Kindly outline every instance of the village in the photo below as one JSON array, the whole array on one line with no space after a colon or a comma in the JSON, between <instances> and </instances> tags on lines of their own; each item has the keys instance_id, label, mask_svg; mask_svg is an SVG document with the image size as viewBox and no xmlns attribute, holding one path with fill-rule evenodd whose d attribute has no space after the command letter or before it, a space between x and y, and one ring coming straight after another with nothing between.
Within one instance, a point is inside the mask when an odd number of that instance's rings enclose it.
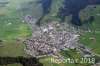
<instances>
[{"instance_id":1,"label":"village","mask_svg":"<svg viewBox=\"0 0 100 66\"><path fill-rule=\"evenodd\" d=\"M90 48L80 45L78 42L80 34L82 34L82 31L80 29L76 29L68 24L69 23L63 22L64 23L59 23L55 21L52 22L48 24L45 23L40 26L37 26L36 23L37 20L35 19L36 18L29 15L28 14L25 18L26 21L29 25L33 31L32 36L31 38L20 38L19 40L25 44L26 46L26 48L24 50L27 54L35 57L41 57L53 55L53 56L57 55L55 54L59 52L62 50L79 50L83 55L89 57L87 56L92 56L93 54L89 52ZM81 52L80 49L84 50L84 52Z\"/></svg>"}]
</instances>

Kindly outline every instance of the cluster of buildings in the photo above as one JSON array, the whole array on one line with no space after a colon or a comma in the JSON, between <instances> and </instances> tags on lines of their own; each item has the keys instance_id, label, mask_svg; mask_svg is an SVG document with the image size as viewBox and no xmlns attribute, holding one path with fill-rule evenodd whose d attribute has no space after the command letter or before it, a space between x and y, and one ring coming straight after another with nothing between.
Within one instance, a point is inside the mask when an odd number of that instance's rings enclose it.
<instances>
[{"instance_id":1,"label":"cluster of buildings","mask_svg":"<svg viewBox=\"0 0 100 66\"><path fill-rule=\"evenodd\" d=\"M25 17L27 18L25 18L30 26L34 31L33 32L33 36L31 38L21 39L22 41L26 46L26 48L24 49L26 53L32 56L46 55L61 51L61 50L65 50L74 49L77 47L77 42L79 34L78 36L77 31L74 27L73 27L66 23L61 23L61 24L54 21L48 24L45 24L47 23L41 25L40 27L35 25L35 21L37 21L33 18L35 17L27 16Z\"/></svg>"},{"instance_id":2,"label":"cluster of buildings","mask_svg":"<svg viewBox=\"0 0 100 66\"><path fill-rule=\"evenodd\" d=\"M20 39L26 46L26 48L24 50L26 53L32 56L36 57L38 56L49 55L57 53L62 50L66 50L75 49L79 47L79 43L77 42L79 38L77 38L81 35L78 34L79 30L74 28L75 27L70 26L69 24L65 22L63 23L59 23L55 21L54 21L50 23L44 23L40 26L36 26L35 21L36 23L36 19L35 18L28 15L25 17L25 18L29 25L32 29L33 30L32 37L30 38L26 38Z\"/></svg>"}]
</instances>

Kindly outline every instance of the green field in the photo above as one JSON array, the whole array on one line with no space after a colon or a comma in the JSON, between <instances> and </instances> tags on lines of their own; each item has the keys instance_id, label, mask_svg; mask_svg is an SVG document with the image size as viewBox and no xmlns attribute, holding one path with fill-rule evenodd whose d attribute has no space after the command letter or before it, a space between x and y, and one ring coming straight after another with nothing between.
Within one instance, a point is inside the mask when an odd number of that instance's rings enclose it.
<instances>
[{"instance_id":1,"label":"green field","mask_svg":"<svg viewBox=\"0 0 100 66\"><path fill-rule=\"evenodd\" d=\"M16 4L15 4L11 2L8 6L2 7L0 7L0 40L2 40L2 42L0 42L0 56L9 56L13 57L20 56L29 57L24 51L25 45L23 43L15 41L18 39L16 38L24 38L31 37L31 34L32 32L29 26L28 25L22 18L19 11L18 11L16 6L18 6L18 2L16 0ZM18 65L15 64L15 65L13 65L13 64L10 66L15 66L16 65L17 66L20 66ZM7 65L9 66L11 65Z\"/></svg>"},{"instance_id":2,"label":"green field","mask_svg":"<svg viewBox=\"0 0 100 66\"><path fill-rule=\"evenodd\" d=\"M8 43L4 43L7 45L1 45L0 48L0 56L8 56L12 57L21 56L28 57L28 56L24 51L24 49L25 45L21 43L16 41L17 42Z\"/></svg>"},{"instance_id":3,"label":"green field","mask_svg":"<svg viewBox=\"0 0 100 66\"><path fill-rule=\"evenodd\" d=\"M91 32L89 32L85 34L82 36L83 38L79 40L80 43L89 47L93 49L91 50L95 53L99 54L100 56L100 50L99 52L100 48L99 45L100 47L100 24L99 26L100 22L100 16L97 16L97 14L100 14L100 6L98 5L97 4L96 8L91 8L94 10L92 10L88 7L92 7L90 6L89 6L83 10L90 16L94 16L95 20L92 24L88 24L84 26L83 25L83 29L89 28L93 31ZM81 19L86 19L86 16L85 18L84 13L80 12L80 15ZM92 37L94 40L91 40ZM95 31L95 32L94 33L94 31Z\"/></svg>"},{"instance_id":4,"label":"green field","mask_svg":"<svg viewBox=\"0 0 100 66\"><path fill-rule=\"evenodd\" d=\"M100 55L100 33L94 33L96 34L91 33L87 33L82 37L85 39L80 39L79 43L80 41L80 43L85 45L86 46L90 47L94 53L96 53ZM91 37L95 39L94 40L90 39Z\"/></svg>"},{"instance_id":5,"label":"green field","mask_svg":"<svg viewBox=\"0 0 100 66\"><path fill-rule=\"evenodd\" d=\"M0 20L0 39L4 39L2 40L7 41L12 40L16 38L27 37L31 36L31 31L28 25L21 19L20 14L18 11L13 11L5 14L1 14L0 17L1 17ZM28 29L29 29L29 30L28 31Z\"/></svg>"}]
</instances>

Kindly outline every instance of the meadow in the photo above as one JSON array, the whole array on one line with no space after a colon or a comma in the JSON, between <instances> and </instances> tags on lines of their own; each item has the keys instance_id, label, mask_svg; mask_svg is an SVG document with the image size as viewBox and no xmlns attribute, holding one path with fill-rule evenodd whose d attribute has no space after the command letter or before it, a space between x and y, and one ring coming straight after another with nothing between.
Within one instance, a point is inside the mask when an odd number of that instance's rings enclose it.
<instances>
[{"instance_id":1,"label":"meadow","mask_svg":"<svg viewBox=\"0 0 100 66\"><path fill-rule=\"evenodd\" d=\"M100 47L99 49L100 43L100 24L99 26L100 22L100 16L96 15L99 14L100 14L100 6L98 5L96 5L96 8L94 8L90 6L89 6L83 10L85 11L84 12L88 14L90 16L94 16L95 19L92 24L90 23L86 25L81 26L84 28L82 29L84 29L88 28L92 30L92 32L88 32L81 37L83 38L79 40L80 43L91 48L92 50L90 51L94 51L92 52L96 53L100 55ZM89 18L83 15L86 15L82 12L80 12L80 18L83 19L83 20ZM95 40L90 39L92 38ZM92 9L92 10L91 11L91 9Z\"/></svg>"},{"instance_id":2,"label":"meadow","mask_svg":"<svg viewBox=\"0 0 100 66\"><path fill-rule=\"evenodd\" d=\"M24 53L24 49L25 47L23 43L19 42L17 42L17 39L20 38L24 38L31 37L31 35L32 31L28 25L22 18L19 11L15 8L15 6L12 7L11 5L14 5L12 3L10 4L9 5L4 7L0 7L1 11L0 9L0 40L2 40L2 42L0 42L0 56L26 56L28 55Z\"/></svg>"}]
</instances>

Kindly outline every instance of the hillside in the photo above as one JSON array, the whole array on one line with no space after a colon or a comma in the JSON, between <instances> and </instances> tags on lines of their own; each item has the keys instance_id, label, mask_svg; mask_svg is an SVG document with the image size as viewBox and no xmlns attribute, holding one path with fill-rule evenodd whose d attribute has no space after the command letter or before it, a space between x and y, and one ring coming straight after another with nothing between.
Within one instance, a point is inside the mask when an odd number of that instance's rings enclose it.
<instances>
[{"instance_id":1,"label":"hillside","mask_svg":"<svg viewBox=\"0 0 100 66\"><path fill-rule=\"evenodd\" d=\"M75 25L82 25L82 20L81 20L79 15L80 11L84 9L89 5L96 5L100 4L100 1L98 0L92 1L94 0L87 0L89 1L85 0L83 0L79 1L81 0L76 1L70 0L56 0L58 1L52 0L36 0L38 1L32 0L34 1L30 1L26 3L24 1L24 5L22 2L22 4L19 9L19 10L25 14L30 14L36 17L38 17L36 18L40 21L37 21L41 23L44 22L49 22L53 21L57 20L55 21L65 22L66 21L66 17L72 15L71 19L71 23Z\"/></svg>"}]
</instances>

